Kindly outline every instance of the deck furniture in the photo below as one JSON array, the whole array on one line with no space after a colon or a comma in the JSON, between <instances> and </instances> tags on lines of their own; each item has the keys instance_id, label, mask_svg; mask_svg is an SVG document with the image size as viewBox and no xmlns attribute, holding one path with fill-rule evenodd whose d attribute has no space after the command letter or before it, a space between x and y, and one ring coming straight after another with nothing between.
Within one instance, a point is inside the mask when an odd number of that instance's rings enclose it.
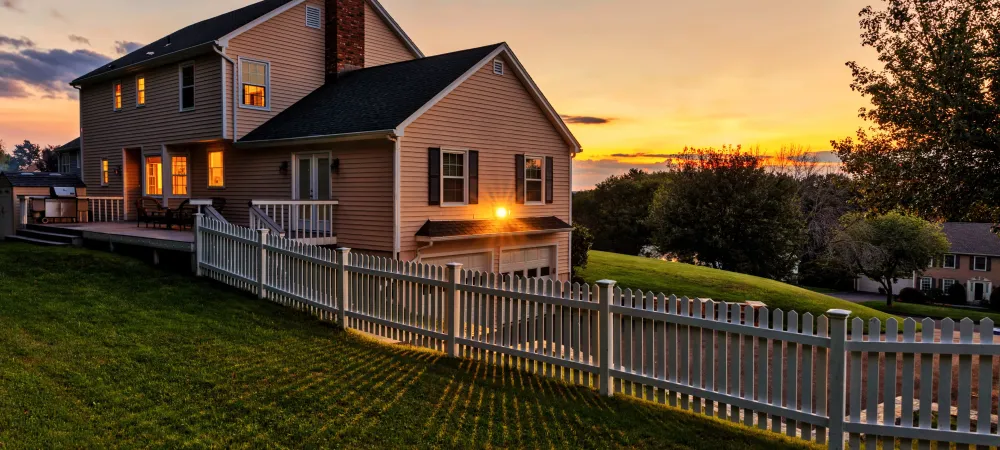
<instances>
[{"instance_id":1,"label":"deck furniture","mask_svg":"<svg viewBox=\"0 0 1000 450\"><path fill-rule=\"evenodd\" d=\"M136 202L137 220L137 225L145 223L147 228L153 223L154 228L159 224L168 225L168 216L169 210L163 206L157 199L150 197L141 197Z\"/></svg>"},{"instance_id":2,"label":"deck furniture","mask_svg":"<svg viewBox=\"0 0 1000 450\"><path fill-rule=\"evenodd\" d=\"M190 200L185 200L175 209L169 209L167 216L167 224L168 228L175 225L180 229L189 228L193 227L194 221L194 217L198 210L196 206L192 205Z\"/></svg>"}]
</instances>

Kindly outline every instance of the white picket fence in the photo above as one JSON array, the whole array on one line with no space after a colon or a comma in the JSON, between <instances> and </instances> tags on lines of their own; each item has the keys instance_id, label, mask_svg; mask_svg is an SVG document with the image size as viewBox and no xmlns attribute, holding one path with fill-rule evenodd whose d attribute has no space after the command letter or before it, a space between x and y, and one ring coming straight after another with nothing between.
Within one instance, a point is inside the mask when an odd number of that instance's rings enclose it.
<instances>
[{"instance_id":1,"label":"white picket fence","mask_svg":"<svg viewBox=\"0 0 1000 450\"><path fill-rule=\"evenodd\" d=\"M443 268L317 247L199 216L195 230L199 274L367 333L468 358L524 370L599 389L604 396L621 393L821 443L833 448L891 446L928 448L932 440L988 448L1000 445L995 416L994 359L1000 355L1000 345L993 344L992 321L980 322L978 343L974 341L974 323L961 321L959 342L953 340L955 323L943 321L941 339L935 339L934 321L926 320L918 340L915 320L906 319L900 336L896 320L868 323L854 318L848 338L848 311L833 310L820 317L707 300L682 298L617 288L612 280L591 286L550 280L510 280L496 275L463 271L458 263Z\"/></svg>"}]
</instances>

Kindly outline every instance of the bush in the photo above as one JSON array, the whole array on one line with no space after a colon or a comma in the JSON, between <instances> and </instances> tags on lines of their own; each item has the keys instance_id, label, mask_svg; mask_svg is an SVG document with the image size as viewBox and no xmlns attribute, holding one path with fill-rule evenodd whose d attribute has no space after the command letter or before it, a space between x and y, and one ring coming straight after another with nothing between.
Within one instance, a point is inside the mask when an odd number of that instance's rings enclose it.
<instances>
[{"instance_id":1,"label":"bush","mask_svg":"<svg viewBox=\"0 0 1000 450\"><path fill-rule=\"evenodd\" d=\"M572 250L572 257L571 266L574 273L578 269L585 269L588 262L588 257L594 241L594 237L588 228L580 224L576 224L573 231L571 244Z\"/></svg>"},{"instance_id":2,"label":"bush","mask_svg":"<svg viewBox=\"0 0 1000 450\"><path fill-rule=\"evenodd\" d=\"M946 300L949 304L956 305L963 305L967 303L967 296L965 288L962 284L958 283L953 283L949 288L947 292Z\"/></svg>"},{"instance_id":3,"label":"bush","mask_svg":"<svg viewBox=\"0 0 1000 450\"><path fill-rule=\"evenodd\" d=\"M991 294L989 300L989 304L990 308L996 311L1000 311L1000 290L994 289Z\"/></svg>"},{"instance_id":4,"label":"bush","mask_svg":"<svg viewBox=\"0 0 1000 450\"><path fill-rule=\"evenodd\" d=\"M943 290L939 288L933 288L925 292L925 296L930 302L937 303L943 303L946 301L945 294Z\"/></svg>"},{"instance_id":5,"label":"bush","mask_svg":"<svg viewBox=\"0 0 1000 450\"><path fill-rule=\"evenodd\" d=\"M927 302L927 295L923 292L918 289L910 287L900 289L898 296L899 301L906 303L919 304L923 304Z\"/></svg>"}]
</instances>

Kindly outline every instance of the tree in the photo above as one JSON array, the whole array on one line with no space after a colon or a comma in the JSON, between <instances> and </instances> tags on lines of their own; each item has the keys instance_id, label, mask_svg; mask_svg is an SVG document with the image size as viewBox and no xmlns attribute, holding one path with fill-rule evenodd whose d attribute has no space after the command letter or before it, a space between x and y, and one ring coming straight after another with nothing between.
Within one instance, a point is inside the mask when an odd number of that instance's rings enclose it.
<instances>
[{"instance_id":1,"label":"tree","mask_svg":"<svg viewBox=\"0 0 1000 450\"><path fill-rule=\"evenodd\" d=\"M38 169L42 172L59 172L59 156L56 150L59 147L48 145L46 148L41 150L40 157L36 162Z\"/></svg>"},{"instance_id":2,"label":"tree","mask_svg":"<svg viewBox=\"0 0 1000 450\"><path fill-rule=\"evenodd\" d=\"M589 253L592 247L594 238L588 229L584 226L576 223L573 230L571 246L572 254L571 267L574 273L578 269L585 269L588 263Z\"/></svg>"},{"instance_id":3,"label":"tree","mask_svg":"<svg viewBox=\"0 0 1000 450\"><path fill-rule=\"evenodd\" d=\"M897 212L891 212L886 214L866 216L861 213L848 213L840 220L841 226L831 244L831 250L838 261L855 275L863 275L879 283L885 291L888 306L892 305L894 293L891 287L901 278L909 278L915 273L922 273L933 259L942 257L949 249L950 245L941 227L918 217Z\"/></svg>"},{"instance_id":4,"label":"tree","mask_svg":"<svg viewBox=\"0 0 1000 450\"><path fill-rule=\"evenodd\" d=\"M10 156L7 152L4 142L0 139L0 172L3 172L9 170Z\"/></svg>"},{"instance_id":5,"label":"tree","mask_svg":"<svg viewBox=\"0 0 1000 450\"><path fill-rule=\"evenodd\" d=\"M874 125L868 130L860 129L856 137L832 142L846 169L857 181L862 204L866 209L883 213L896 209L908 211L931 219L993 221L1000 219L1000 33L996 32L1000 17L1000 0L883 0L885 9L864 8L860 14L862 45L877 50L882 69L871 69L854 62L848 63L853 75L852 88L870 101L873 107L860 110L860 116Z\"/></svg>"},{"instance_id":6,"label":"tree","mask_svg":"<svg viewBox=\"0 0 1000 450\"><path fill-rule=\"evenodd\" d=\"M828 258L829 244L839 225L839 219L845 214L853 210L851 203L854 195L851 180L840 174L810 174L798 181L798 191L806 226L806 239L799 268L799 282L803 285L836 288L843 288L854 279L853 275L842 269Z\"/></svg>"},{"instance_id":7,"label":"tree","mask_svg":"<svg viewBox=\"0 0 1000 450\"><path fill-rule=\"evenodd\" d=\"M26 140L21 144L15 145L10 161L11 170L23 170L36 163L41 157L41 148L36 144L34 144L27 140Z\"/></svg>"},{"instance_id":8,"label":"tree","mask_svg":"<svg viewBox=\"0 0 1000 450\"><path fill-rule=\"evenodd\" d=\"M664 172L648 173L638 169L632 169L626 174L610 177L596 186L594 190L575 193L573 200L574 220L585 226L593 233L595 249L637 256L645 246L650 245L651 230L646 226L645 220L649 213L649 209L656 192L660 186L667 182L670 174Z\"/></svg>"},{"instance_id":9,"label":"tree","mask_svg":"<svg viewBox=\"0 0 1000 450\"><path fill-rule=\"evenodd\" d=\"M722 269L776 279L785 279L796 267L805 238L805 225L797 191L797 183L791 176L766 170L764 157L756 153L742 151L740 147L723 147L722 150L689 150L676 168L670 182L663 185L655 197L647 223L653 231L653 241L660 252L684 261Z\"/></svg>"}]
</instances>

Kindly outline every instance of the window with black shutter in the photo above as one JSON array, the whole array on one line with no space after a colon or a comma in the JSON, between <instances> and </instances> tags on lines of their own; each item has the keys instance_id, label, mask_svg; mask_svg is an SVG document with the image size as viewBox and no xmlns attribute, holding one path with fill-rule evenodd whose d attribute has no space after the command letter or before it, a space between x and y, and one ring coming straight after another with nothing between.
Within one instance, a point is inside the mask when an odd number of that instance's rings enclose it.
<instances>
[{"instance_id":1,"label":"window with black shutter","mask_svg":"<svg viewBox=\"0 0 1000 450\"><path fill-rule=\"evenodd\" d=\"M468 153L468 204L474 205L479 203L478 196L479 198L479 189L478 151L469 150Z\"/></svg>"},{"instance_id":2,"label":"window with black shutter","mask_svg":"<svg viewBox=\"0 0 1000 450\"><path fill-rule=\"evenodd\" d=\"M524 177L525 167L525 159L524 155L520 154L515 156L515 182L516 204L525 204L525 181Z\"/></svg>"},{"instance_id":3,"label":"window with black shutter","mask_svg":"<svg viewBox=\"0 0 1000 450\"><path fill-rule=\"evenodd\" d=\"M554 157L546 157L545 162L545 169L546 173L545 180L546 186L545 203L550 204L554 203Z\"/></svg>"},{"instance_id":4,"label":"window with black shutter","mask_svg":"<svg viewBox=\"0 0 1000 450\"><path fill-rule=\"evenodd\" d=\"M428 204L432 206L438 206L441 202L441 148L428 148Z\"/></svg>"}]
</instances>

